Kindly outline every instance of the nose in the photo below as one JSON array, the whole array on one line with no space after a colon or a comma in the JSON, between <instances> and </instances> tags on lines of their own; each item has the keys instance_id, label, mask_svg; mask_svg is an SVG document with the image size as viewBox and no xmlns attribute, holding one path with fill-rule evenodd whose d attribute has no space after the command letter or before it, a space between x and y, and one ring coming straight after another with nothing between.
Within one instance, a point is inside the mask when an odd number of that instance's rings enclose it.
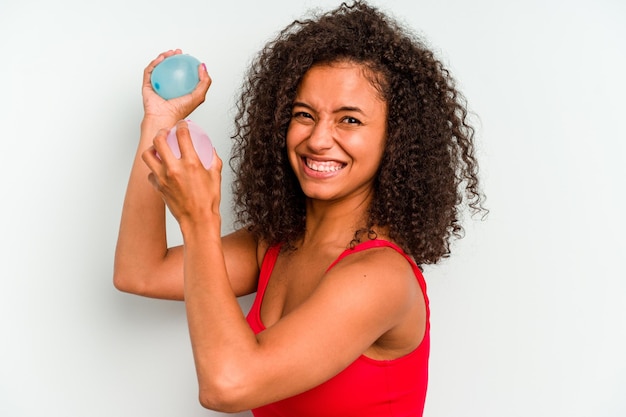
<instances>
[{"instance_id":1,"label":"nose","mask_svg":"<svg viewBox=\"0 0 626 417\"><path fill-rule=\"evenodd\" d=\"M313 127L307 140L307 144L311 151L318 152L330 149L334 145L333 130L332 125L328 122L322 121L318 121Z\"/></svg>"}]
</instances>

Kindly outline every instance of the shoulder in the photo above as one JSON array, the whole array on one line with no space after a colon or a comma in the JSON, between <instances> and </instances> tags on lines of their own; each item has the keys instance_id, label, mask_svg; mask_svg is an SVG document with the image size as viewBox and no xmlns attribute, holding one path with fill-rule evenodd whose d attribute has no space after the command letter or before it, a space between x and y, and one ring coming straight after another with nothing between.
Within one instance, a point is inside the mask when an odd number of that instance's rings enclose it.
<instances>
[{"instance_id":1,"label":"shoulder","mask_svg":"<svg viewBox=\"0 0 626 417\"><path fill-rule=\"evenodd\" d=\"M341 281L351 286L351 291L363 291L364 296L374 296L378 299L388 297L402 304L402 300L410 304L414 302L416 297L420 297L421 291L412 263L397 248L381 245L358 250L347 250L327 273L327 279L334 281Z\"/></svg>"},{"instance_id":2,"label":"shoulder","mask_svg":"<svg viewBox=\"0 0 626 417\"><path fill-rule=\"evenodd\" d=\"M372 324L380 321L382 333L373 345L365 352L367 356L380 360L394 359L412 352L422 341L428 325L428 302L425 286L421 272L413 260L394 244L386 245L379 242L375 245L369 245L367 249L349 252L331 270L335 270L335 275L326 278L334 280L345 280L349 301L341 300L347 303L352 303L353 308L359 306L361 314Z\"/></svg>"},{"instance_id":3,"label":"shoulder","mask_svg":"<svg viewBox=\"0 0 626 417\"><path fill-rule=\"evenodd\" d=\"M361 270L365 271L369 269L376 273L386 275L387 273L394 274L408 275L414 278L416 265L412 258L405 254L403 250L397 245L390 241L377 239L364 242L344 251L331 266L328 270L348 268Z\"/></svg>"}]
</instances>

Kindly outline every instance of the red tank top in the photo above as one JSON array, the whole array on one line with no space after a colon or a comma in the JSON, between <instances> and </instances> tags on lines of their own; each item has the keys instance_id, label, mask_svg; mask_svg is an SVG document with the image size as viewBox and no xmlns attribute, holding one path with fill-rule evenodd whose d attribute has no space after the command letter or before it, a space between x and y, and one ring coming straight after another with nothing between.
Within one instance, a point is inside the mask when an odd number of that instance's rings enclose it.
<instances>
[{"instance_id":1,"label":"red tank top","mask_svg":"<svg viewBox=\"0 0 626 417\"><path fill-rule=\"evenodd\" d=\"M303 393L252 410L255 417L393 417L422 417L428 378L428 360L430 347L429 326L429 306L424 278L417 265L399 247L388 241L376 239L367 241L343 252L330 266L327 271L343 258L353 253L376 247L391 247L404 256L411 265L425 298L426 306L426 330L421 344L412 352L402 357L391 360L375 360L362 355L344 370L329 380ZM268 249L263 261L260 273L257 294L247 318L249 325L256 334L266 329L260 318L261 306L264 294L280 250L277 245Z\"/></svg>"}]
</instances>

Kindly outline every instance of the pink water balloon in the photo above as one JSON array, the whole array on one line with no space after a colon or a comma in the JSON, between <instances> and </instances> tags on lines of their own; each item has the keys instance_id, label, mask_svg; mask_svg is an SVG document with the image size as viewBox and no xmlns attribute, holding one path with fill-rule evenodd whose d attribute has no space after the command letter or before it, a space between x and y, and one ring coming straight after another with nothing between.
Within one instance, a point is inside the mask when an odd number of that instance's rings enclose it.
<instances>
[{"instance_id":1,"label":"pink water balloon","mask_svg":"<svg viewBox=\"0 0 626 417\"><path fill-rule=\"evenodd\" d=\"M200 161L207 170L212 164L214 153L212 143L207 133L204 132L202 128L191 120L186 120L187 124L194 148L199 157ZM181 154L176 133L177 129L175 125L169 132L166 140L175 157L180 159Z\"/></svg>"}]
</instances>

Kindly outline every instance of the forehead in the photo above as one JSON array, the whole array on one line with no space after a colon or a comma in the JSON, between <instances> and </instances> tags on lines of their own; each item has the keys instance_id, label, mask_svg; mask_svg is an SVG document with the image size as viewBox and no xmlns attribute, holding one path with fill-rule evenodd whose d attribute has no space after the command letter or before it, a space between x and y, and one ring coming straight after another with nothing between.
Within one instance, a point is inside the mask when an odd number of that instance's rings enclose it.
<instances>
[{"instance_id":1,"label":"forehead","mask_svg":"<svg viewBox=\"0 0 626 417\"><path fill-rule=\"evenodd\" d=\"M322 98L335 101L373 101L385 104L384 100L375 81L377 78L367 66L359 63L341 61L330 63L317 64L311 67L304 75L297 89L297 99L316 98Z\"/></svg>"}]
</instances>

